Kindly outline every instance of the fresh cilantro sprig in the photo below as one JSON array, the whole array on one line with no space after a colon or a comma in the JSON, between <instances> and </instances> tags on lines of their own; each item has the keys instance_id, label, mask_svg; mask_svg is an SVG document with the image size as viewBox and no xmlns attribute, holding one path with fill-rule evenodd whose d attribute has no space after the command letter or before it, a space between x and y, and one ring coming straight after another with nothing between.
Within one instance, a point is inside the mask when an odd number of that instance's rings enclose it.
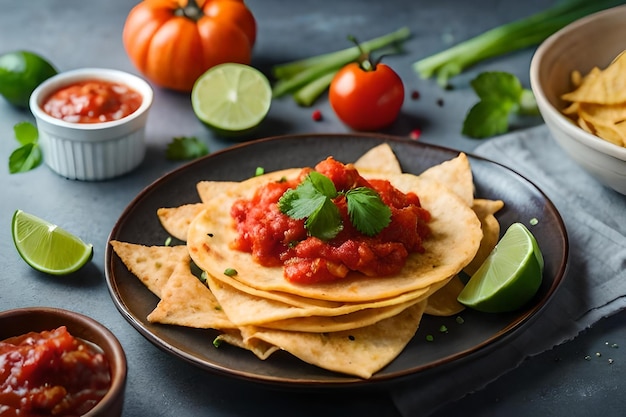
<instances>
[{"instance_id":1,"label":"fresh cilantro sprig","mask_svg":"<svg viewBox=\"0 0 626 417\"><path fill-rule=\"evenodd\" d=\"M329 178L318 172L312 170L295 189L287 190L279 200L279 207L282 212L295 219L305 219L305 227L310 235L325 240L333 239L343 228L341 215L338 208L332 201L343 193L347 201L348 213L351 224L360 232L369 236L374 236L391 222L391 209L383 203L378 194L372 189L365 187L359 187L343 192L337 191L335 185Z\"/></svg>"},{"instance_id":2,"label":"fresh cilantro sprig","mask_svg":"<svg viewBox=\"0 0 626 417\"><path fill-rule=\"evenodd\" d=\"M30 171L40 165L42 161L42 152L38 140L39 136L37 127L31 123L25 121L14 124L14 135L21 146L14 150L9 157L9 172L12 174Z\"/></svg>"},{"instance_id":3,"label":"fresh cilantro sprig","mask_svg":"<svg viewBox=\"0 0 626 417\"><path fill-rule=\"evenodd\" d=\"M480 99L469 111L464 121L462 132L466 136L479 139L486 138L505 133L509 130L510 117L514 114L523 115L538 115L537 105L532 91L523 87L520 81L515 75L504 72L483 72L471 81L471 86Z\"/></svg>"},{"instance_id":4,"label":"fresh cilantro sprig","mask_svg":"<svg viewBox=\"0 0 626 417\"><path fill-rule=\"evenodd\" d=\"M172 160L191 160L208 154L209 150L206 144L195 137L174 137L168 145L166 151L166 158Z\"/></svg>"}]
</instances>

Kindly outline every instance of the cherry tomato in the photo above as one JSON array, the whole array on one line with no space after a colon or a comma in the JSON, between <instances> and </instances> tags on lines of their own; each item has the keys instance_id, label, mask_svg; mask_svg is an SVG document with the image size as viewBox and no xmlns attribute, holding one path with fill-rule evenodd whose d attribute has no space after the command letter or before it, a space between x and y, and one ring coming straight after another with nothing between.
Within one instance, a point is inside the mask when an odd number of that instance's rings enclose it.
<instances>
[{"instance_id":1,"label":"cherry tomato","mask_svg":"<svg viewBox=\"0 0 626 417\"><path fill-rule=\"evenodd\" d=\"M364 69L358 61L341 68L332 80L329 91L329 100L332 108L340 120L353 129L365 131L378 130L388 126L395 121L400 111L404 98L404 87L401 79L393 69L385 64L379 63L368 70Z\"/></svg>"}]
</instances>

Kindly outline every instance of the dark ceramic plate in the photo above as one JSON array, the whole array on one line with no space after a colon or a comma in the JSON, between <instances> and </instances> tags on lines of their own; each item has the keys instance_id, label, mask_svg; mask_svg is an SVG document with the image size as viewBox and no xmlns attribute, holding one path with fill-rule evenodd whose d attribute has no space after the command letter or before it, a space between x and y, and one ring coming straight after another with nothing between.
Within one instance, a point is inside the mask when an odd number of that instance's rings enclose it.
<instances>
[{"instance_id":1,"label":"dark ceramic plate","mask_svg":"<svg viewBox=\"0 0 626 417\"><path fill-rule=\"evenodd\" d=\"M509 314L483 314L469 310L462 313L463 325L457 324L455 318L425 317L416 336L394 361L367 381L331 372L306 364L284 352L277 352L264 362L249 352L232 346L213 347L212 342L217 333L211 330L200 330L149 323L146 317L159 301L126 268L107 244L106 255L106 278L113 301L126 319L147 339L165 351L210 371L261 382L298 386L353 386L398 380L438 368L456 361L470 360L497 348L535 319L548 302L563 279L568 253L566 230L557 210L541 191L529 181L507 168L484 159L470 155L477 197L504 200L505 206L497 215L503 232L512 223L518 221L528 225L531 219L537 219L541 227L532 228L545 257L545 267L543 283L535 299L525 309ZM161 227L156 215L157 209L199 201L194 185L201 180L242 180L254 175L256 167L263 167L267 172L290 167L311 166L330 155L343 162L354 161L367 150L386 140L393 148L405 172L418 174L426 168L457 156L458 151L381 135L318 135L312 134L264 139L235 146L194 161L164 176L143 190L124 211L110 234L110 239L148 245L163 245L168 235ZM446 343L428 343L425 335L438 335L442 325L447 326Z\"/></svg>"}]
</instances>

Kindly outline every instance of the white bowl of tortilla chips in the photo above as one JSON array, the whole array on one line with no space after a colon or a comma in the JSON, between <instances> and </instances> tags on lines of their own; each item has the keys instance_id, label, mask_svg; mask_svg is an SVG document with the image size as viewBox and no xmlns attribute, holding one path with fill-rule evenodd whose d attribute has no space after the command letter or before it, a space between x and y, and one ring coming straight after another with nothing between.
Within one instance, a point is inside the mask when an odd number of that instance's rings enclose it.
<instances>
[{"instance_id":1,"label":"white bowl of tortilla chips","mask_svg":"<svg viewBox=\"0 0 626 417\"><path fill-rule=\"evenodd\" d=\"M219 330L217 340L249 350L263 361L279 350L286 351L303 361L337 373L368 379L395 359L415 335L424 314L447 316L456 314L464 308L455 299L463 286L458 273L473 273L494 247L499 237L500 227L494 214L503 207L504 201L475 199L473 177L468 158L464 154L428 169L418 176L403 173L390 145L384 144L371 149L354 163L365 178L386 178L402 191L414 191L419 195L421 203L432 215L430 226L432 234L424 243L426 252L412 255L401 272L393 276L369 277L356 273L343 280L330 283L294 284L284 280L282 267L263 267L253 261L250 254L229 249L229 244L236 235L229 212L233 202L254 192L258 185L299 174L300 168L272 172L239 182L223 181L201 181L196 186L200 202L160 208L156 214L167 233L186 244L170 246L148 246L111 239L112 248L126 266L160 301L147 317L151 323ZM203 271L204 283L191 271L191 261ZM237 271L237 275L225 274L231 267Z\"/></svg>"},{"instance_id":2,"label":"white bowl of tortilla chips","mask_svg":"<svg viewBox=\"0 0 626 417\"><path fill-rule=\"evenodd\" d=\"M532 59L530 70L531 86L545 122L560 147L579 165L601 183L622 194L626 194L626 54L619 56L626 48L626 6L619 6L583 18L567 26L550 37L540 45Z\"/></svg>"}]
</instances>

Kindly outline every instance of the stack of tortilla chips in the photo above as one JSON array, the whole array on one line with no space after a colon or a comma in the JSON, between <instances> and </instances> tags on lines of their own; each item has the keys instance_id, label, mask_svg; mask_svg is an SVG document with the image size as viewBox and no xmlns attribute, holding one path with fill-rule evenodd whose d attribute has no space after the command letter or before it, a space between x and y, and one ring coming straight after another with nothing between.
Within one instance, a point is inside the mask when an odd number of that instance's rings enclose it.
<instances>
[{"instance_id":1,"label":"stack of tortilla chips","mask_svg":"<svg viewBox=\"0 0 626 417\"><path fill-rule=\"evenodd\" d=\"M240 182L202 181L196 185L201 202L159 209L157 214L166 231L187 244L174 246L146 246L111 240L114 250L124 263L160 300L148 317L150 322L218 330L220 340L249 350L263 360L279 349L288 352L304 361L322 368L367 379L394 360L416 333L423 314L442 315L456 314L464 308L455 299L464 285L457 275L463 270L470 274L477 269L496 244L499 236L499 224L494 215L503 205L502 201L475 199L473 179L468 159L464 154L429 169L419 176L403 173L391 147L386 144L371 149L354 163L363 177L387 179L402 192L414 191L420 198L421 204L433 215L430 224L432 234L424 243L426 253L410 255L404 268L395 276L369 277L353 272L345 279L331 283L297 284L284 280L282 267L264 267L254 262L250 254L232 250L228 245L237 237L229 209L237 199L250 197L263 183L298 176L300 167L266 174ZM204 282L192 273L191 262L203 271Z\"/></svg>"}]
</instances>

